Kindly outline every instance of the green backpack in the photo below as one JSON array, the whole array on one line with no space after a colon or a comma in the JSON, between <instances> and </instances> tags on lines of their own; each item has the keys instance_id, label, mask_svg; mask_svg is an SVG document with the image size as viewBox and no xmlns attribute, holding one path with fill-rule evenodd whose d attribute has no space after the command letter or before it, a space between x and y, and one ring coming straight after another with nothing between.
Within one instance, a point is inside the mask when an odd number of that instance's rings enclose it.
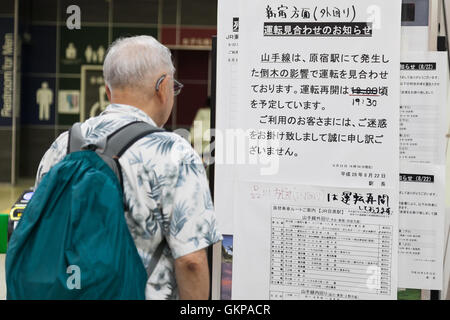
<instances>
[{"instance_id":1,"label":"green backpack","mask_svg":"<svg viewBox=\"0 0 450 320\"><path fill-rule=\"evenodd\" d=\"M161 130L143 122L133 122L119 129L95 145L86 145L83 140L79 122L69 130L68 154L45 175L27 206L21 219L11 237L7 252L6 263L7 299L90 299L117 299L136 300L145 299L145 290L147 279L158 261L163 249L164 241L159 245L146 270L127 226L124 214L124 200L121 171L118 159L132 144L142 137Z\"/></svg>"}]
</instances>

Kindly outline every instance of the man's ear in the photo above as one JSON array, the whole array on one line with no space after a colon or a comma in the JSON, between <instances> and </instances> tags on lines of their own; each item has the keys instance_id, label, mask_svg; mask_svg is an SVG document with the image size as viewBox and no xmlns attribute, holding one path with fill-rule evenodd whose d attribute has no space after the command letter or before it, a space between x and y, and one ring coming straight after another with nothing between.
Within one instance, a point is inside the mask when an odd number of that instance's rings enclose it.
<instances>
[{"instance_id":1,"label":"man's ear","mask_svg":"<svg viewBox=\"0 0 450 320\"><path fill-rule=\"evenodd\" d=\"M169 84L170 82L167 76L161 81L158 92L157 90L156 93L156 95L163 105L165 105L169 96L170 92L169 88Z\"/></svg>"},{"instance_id":2,"label":"man's ear","mask_svg":"<svg viewBox=\"0 0 450 320\"><path fill-rule=\"evenodd\" d=\"M109 101L111 101L111 91L109 87L107 87L109 86L105 84L106 92L107 96Z\"/></svg>"}]
</instances>

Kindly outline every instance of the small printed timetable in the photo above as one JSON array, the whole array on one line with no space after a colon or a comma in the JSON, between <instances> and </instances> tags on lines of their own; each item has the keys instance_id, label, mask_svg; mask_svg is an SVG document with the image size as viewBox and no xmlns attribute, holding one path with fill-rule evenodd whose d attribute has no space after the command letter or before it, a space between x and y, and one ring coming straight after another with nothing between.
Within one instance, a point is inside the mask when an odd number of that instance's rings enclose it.
<instances>
[{"instance_id":1,"label":"small printed timetable","mask_svg":"<svg viewBox=\"0 0 450 320\"><path fill-rule=\"evenodd\" d=\"M270 273L270 299L326 298L357 299L361 293L372 294L390 294L390 281L393 232L392 226L379 224L366 224L357 219L348 219L332 218L325 216L304 215L295 218L296 212L313 212L326 210L314 207L284 206L273 205L272 209L271 232ZM301 285L302 290L292 290Z\"/></svg>"}]
</instances>

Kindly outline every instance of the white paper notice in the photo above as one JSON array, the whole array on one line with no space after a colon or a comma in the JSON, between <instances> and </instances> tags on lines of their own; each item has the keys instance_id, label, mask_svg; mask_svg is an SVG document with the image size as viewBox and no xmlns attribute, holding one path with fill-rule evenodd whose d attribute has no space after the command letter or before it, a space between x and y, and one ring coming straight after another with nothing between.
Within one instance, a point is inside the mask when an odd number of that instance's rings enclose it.
<instances>
[{"instance_id":1,"label":"white paper notice","mask_svg":"<svg viewBox=\"0 0 450 320\"><path fill-rule=\"evenodd\" d=\"M263 183L243 183L239 187L240 192L237 201L238 208L241 213L235 225L232 299L395 299L397 294L397 275L396 258L398 236L396 225L397 216L395 205L396 192L392 190L375 191L371 189L351 189Z\"/></svg>"},{"instance_id":2,"label":"white paper notice","mask_svg":"<svg viewBox=\"0 0 450 320\"><path fill-rule=\"evenodd\" d=\"M400 25L401 1L361 0L316 0L294 1L263 0L239 2L240 31L239 46L239 90L238 127L247 134L245 159L237 168L234 199L233 299L396 299L397 293L399 158L399 108L400 98Z\"/></svg>"},{"instance_id":3,"label":"white paper notice","mask_svg":"<svg viewBox=\"0 0 450 320\"><path fill-rule=\"evenodd\" d=\"M445 233L444 227L445 223L445 166L426 166L414 164L404 165L402 167L400 190L400 203L399 210L400 214L399 227L399 287L408 288L417 288L433 290L442 290L443 280L443 264Z\"/></svg>"},{"instance_id":4,"label":"white paper notice","mask_svg":"<svg viewBox=\"0 0 450 320\"><path fill-rule=\"evenodd\" d=\"M220 229L224 234L233 234L233 213L232 211L233 191L235 183L235 176L236 164L232 161L226 161L226 135L237 126L238 88L238 74L237 70L238 62L239 30L239 0L225 0L223 1L218 1L218 24L217 47L217 67L216 108L215 157L215 195L214 202Z\"/></svg>"},{"instance_id":5,"label":"white paper notice","mask_svg":"<svg viewBox=\"0 0 450 320\"><path fill-rule=\"evenodd\" d=\"M401 74L400 138L400 160L404 162L441 165L445 165L446 161L445 154L447 124L446 119L447 85L447 52L418 52L402 54Z\"/></svg>"},{"instance_id":6,"label":"white paper notice","mask_svg":"<svg viewBox=\"0 0 450 320\"><path fill-rule=\"evenodd\" d=\"M447 121L446 110L447 88L447 52L416 52L402 55L401 74L400 138L400 214L399 227L400 231L399 242L399 287L441 290L443 282L443 270L445 210L445 177L446 129Z\"/></svg>"},{"instance_id":7,"label":"white paper notice","mask_svg":"<svg viewBox=\"0 0 450 320\"><path fill-rule=\"evenodd\" d=\"M239 66L239 127L249 135L247 156L251 159L259 158L260 164L249 163L239 167L239 179L281 182L295 182L310 185L395 188L398 184L398 129L399 109L392 106L399 106L400 24L401 1L346 0L336 1L322 0L296 1L295 0L240 1L240 18L245 22L240 27Z\"/></svg>"}]
</instances>

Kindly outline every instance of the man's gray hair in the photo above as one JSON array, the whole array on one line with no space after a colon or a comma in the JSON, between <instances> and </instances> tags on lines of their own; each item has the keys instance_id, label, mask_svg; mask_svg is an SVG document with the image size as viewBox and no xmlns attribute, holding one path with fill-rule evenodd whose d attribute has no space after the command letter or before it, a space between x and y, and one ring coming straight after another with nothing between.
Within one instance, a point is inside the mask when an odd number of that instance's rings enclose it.
<instances>
[{"instance_id":1,"label":"man's gray hair","mask_svg":"<svg viewBox=\"0 0 450 320\"><path fill-rule=\"evenodd\" d=\"M169 49L150 36L144 35L117 39L109 46L103 65L103 71L105 83L112 89L129 87L132 88L148 88L152 81L156 81L158 77L165 73L173 74L175 70L171 58L171 53Z\"/></svg>"}]
</instances>

